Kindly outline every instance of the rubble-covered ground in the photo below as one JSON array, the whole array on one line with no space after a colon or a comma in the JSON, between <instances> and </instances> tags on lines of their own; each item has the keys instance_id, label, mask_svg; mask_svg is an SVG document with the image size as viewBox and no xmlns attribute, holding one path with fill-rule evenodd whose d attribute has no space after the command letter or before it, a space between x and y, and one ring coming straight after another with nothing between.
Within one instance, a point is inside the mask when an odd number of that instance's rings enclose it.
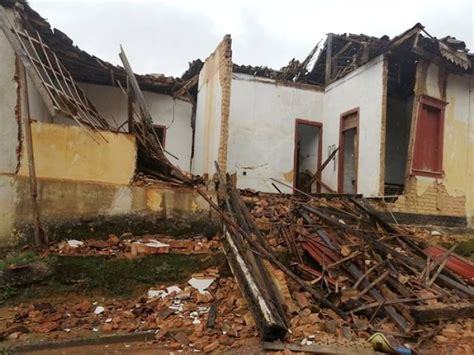
<instances>
[{"instance_id":1,"label":"rubble-covered ground","mask_svg":"<svg viewBox=\"0 0 474 355\"><path fill-rule=\"evenodd\" d=\"M22 277L19 284L1 287L3 304L0 308L0 350L45 342L67 342L71 340L149 333L146 343L129 341L116 345L96 345L101 349L114 349L118 351L182 351L225 352L235 351L254 352L262 350L254 320L236 281L226 265L219 236L212 237L194 236L178 239L162 235L135 236L129 234L120 236L111 235L105 240L90 239L61 241L53 244L40 255L27 251L10 254L0 264L0 274L4 278L22 273L32 276L32 286ZM329 346L332 350L342 352L370 353L374 350L368 340L374 333L382 332L393 345L414 349L420 353L435 352L439 353L472 354L474 347L474 320L470 318L423 324L405 335L386 317L368 317L358 313L343 321L333 310L322 308L292 280L268 264L283 299L290 330L285 340L288 344ZM285 264L292 266L285 241L280 230L291 210L286 200L257 199L252 198L247 200L258 225L266 234L268 243ZM446 245L457 243L459 238L440 228L406 227L410 232L421 239ZM51 273L59 273L58 269L65 268L69 259L73 261L68 276L56 279ZM57 267L53 270L39 271L31 266L42 262L49 268L54 258ZM108 266L108 274L100 271L107 263L124 263L120 268ZM133 292L116 292L123 289L117 285L127 286ZM93 260L90 273L81 270ZM440 301L431 298L426 304L435 304ZM157 267L149 260L162 260ZM470 242L469 236L463 235L462 239ZM34 292L48 287L47 292ZM219 258L225 262L210 262ZM53 277L57 283L48 284ZM87 278L99 277L93 282ZM179 259L179 264L170 262ZM92 273L96 267L97 274Z\"/></svg>"}]
</instances>

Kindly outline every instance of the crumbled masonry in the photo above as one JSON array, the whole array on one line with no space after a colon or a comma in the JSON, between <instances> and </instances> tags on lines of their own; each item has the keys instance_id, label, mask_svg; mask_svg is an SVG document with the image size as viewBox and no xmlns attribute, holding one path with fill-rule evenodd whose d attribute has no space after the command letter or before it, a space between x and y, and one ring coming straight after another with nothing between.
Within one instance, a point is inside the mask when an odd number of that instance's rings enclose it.
<instances>
[{"instance_id":1,"label":"crumbled masonry","mask_svg":"<svg viewBox=\"0 0 474 355\"><path fill-rule=\"evenodd\" d=\"M114 66L79 49L68 36L51 26L24 1L0 0L0 29L11 47L16 68L13 83L20 87L17 94L18 144L27 148L30 203L13 207L31 214L35 245L6 251L0 262L0 353L50 350L55 347L65 351L73 344L96 342L107 348L113 341L129 348L128 339L145 334L145 339L132 341L153 346L152 351L222 353L352 353L363 354L474 353L474 265L470 251L459 254L460 240L446 231L398 224L393 211L466 219L467 194L453 196L443 167L443 144L430 146L411 136L427 127L438 133L425 136L444 138L444 109L448 107L447 80L449 75L472 76L474 58L464 43L450 36L436 40L419 23L395 38L329 33L325 42L317 44L303 61L293 59L282 69L232 64L231 36L227 34L209 61L193 60L181 78L135 74L122 47L119 56L124 66ZM260 172L267 164L230 165L229 151L240 148L230 132L232 77L253 76L248 82L270 83L307 90L308 95L332 90L331 85L376 58L382 102L380 159L380 189L364 198L358 185L359 169L359 120L365 107L355 107L340 113L339 146L331 142L323 163L323 123L291 117L295 132L281 126L281 132L295 133L294 142L294 167L284 171L285 183ZM121 182L78 180L84 184L102 183L115 188L71 192L69 188L45 193L45 180L69 181L61 175L50 177L36 175L34 153L44 152L33 144L31 126L36 119L29 109L29 81L56 128L56 117L100 134L127 134L130 140L129 172ZM168 95L175 108L177 98L191 104L189 123L190 170L194 165L198 92L209 92L204 110L209 112L209 125L203 129L207 138L203 177L180 169L173 159L180 160L165 148L166 127L158 125L144 91ZM113 128L86 96L78 83L90 83L114 87L127 99L126 121ZM298 136L298 120L317 127L318 158L313 171L298 169L302 143ZM405 136L403 155L403 167L420 168L400 173L403 184L385 178L386 151L401 145ZM49 205L81 224L81 231L49 238L53 224L59 223L45 207ZM146 216L174 225L158 235L146 227L141 233L133 222L117 226L129 214L150 223ZM182 228L177 221L191 222L187 208L219 227L201 236L193 224ZM238 185L238 179L265 179L278 193L256 192ZM124 166L124 154L109 157L103 149L97 155L120 164L116 170L107 167L87 175L116 176ZM440 98L430 98L426 86L428 69L435 62ZM431 183L419 194L417 176L431 177ZM113 230L97 227L94 220L108 217ZM70 196L80 203L65 210L65 202ZM42 130L49 152L57 148ZM390 129L398 135L386 135L387 122L399 124ZM73 138L62 132L55 137L70 143ZM322 171L330 172L337 181L326 181ZM1 195L2 202L18 199L12 189L12 197ZM373 161L361 152L360 161ZM93 203L83 200L98 193ZM389 211L382 215L377 208L384 206ZM19 176L20 159L16 171L7 175ZM431 160L420 159L436 151ZM200 78L208 72L217 78ZM427 149L413 152L417 144ZM109 201L111 206L99 204L101 199ZM43 160L50 162L50 154L43 154ZM472 238L465 244L474 250ZM352 146L344 140L352 136ZM205 89L200 82L212 83ZM220 142L210 141L215 134ZM215 167L207 166L216 158ZM463 89L472 88L472 80Z\"/></svg>"}]
</instances>

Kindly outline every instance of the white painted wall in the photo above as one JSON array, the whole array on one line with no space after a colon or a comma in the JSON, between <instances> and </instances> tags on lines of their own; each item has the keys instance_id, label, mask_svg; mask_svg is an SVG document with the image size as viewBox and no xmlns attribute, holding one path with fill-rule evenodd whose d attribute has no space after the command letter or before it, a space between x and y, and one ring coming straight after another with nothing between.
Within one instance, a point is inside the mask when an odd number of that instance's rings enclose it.
<instances>
[{"instance_id":1,"label":"white painted wall","mask_svg":"<svg viewBox=\"0 0 474 355\"><path fill-rule=\"evenodd\" d=\"M368 196L379 196L379 189L381 142L381 132L383 91L383 57L380 56L327 87L324 94L323 125L323 162L328 156L328 146L332 145L339 146L339 137L340 117L343 113L359 107L359 148L358 171L358 192ZM330 165L323 171L322 180L335 190L337 189L337 168L335 169Z\"/></svg>"},{"instance_id":2,"label":"white painted wall","mask_svg":"<svg viewBox=\"0 0 474 355\"><path fill-rule=\"evenodd\" d=\"M474 75L471 75L470 86L470 90L469 94L470 98L468 108L469 124L468 122L469 139L470 147L468 153L468 178L470 186L470 192L468 196L467 203L468 203L467 208L468 222L470 227L474 227Z\"/></svg>"},{"instance_id":3,"label":"white painted wall","mask_svg":"<svg viewBox=\"0 0 474 355\"><path fill-rule=\"evenodd\" d=\"M211 174L215 171L214 166L214 162L218 160L218 152L220 140L221 120L222 90L220 79L219 66L219 57L217 51L209 56L199 74L197 106L196 113L195 142L194 156L192 166L192 173L198 175Z\"/></svg>"},{"instance_id":4,"label":"white painted wall","mask_svg":"<svg viewBox=\"0 0 474 355\"><path fill-rule=\"evenodd\" d=\"M190 102L182 100L174 100L172 96L148 92L144 92L145 99L155 124L163 125L167 128L166 135L165 149L179 158L178 160L168 154L170 161L184 170L189 171L190 165L192 142L192 129L191 125L192 105ZM117 127L127 120L128 114L128 108L127 99L123 94L120 88L108 86L80 83L80 85L87 96L100 112L112 126Z\"/></svg>"},{"instance_id":5,"label":"white painted wall","mask_svg":"<svg viewBox=\"0 0 474 355\"><path fill-rule=\"evenodd\" d=\"M19 124L15 117L15 109L17 102L17 84L15 80L15 56L13 50L7 40L2 31L0 31L0 137L0 236L10 236L14 222L14 217L15 209L13 201L14 195L14 190L13 177L3 175L6 174L15 174L18 160L16 150L19 143L18 138Z\"/></svg>"},{"instance_id":6,"label":"white painted wall","mask_svg":"<svg viewBox=\"0 0 474 355\"><path fill-rule=\"evenodd\" d=\"M269 178L274 178L293 186L294 153L295 119L323 122L323 92L312 89L304 89L276 84L272 81L254 77L249 75L233 73L231 93L228 157L228 171L237 174L238 188L249 188L261 191L276 192ZM281 186L277 186L283 191L289 192L292 190Z\"/></svg>"},{"instance_id":7,"label":"white painted wall","mask_svg":"<svg viewBox=\"0 0 474 355\"><path fill-rule=\"evenodd\" d=\"M275 191L268 178L272 177L291 185L293 181L295 119L304 119L323 123L323 138L322 161L328 157L328 145L339 146L339 126L341 114L355 108L360 108L358 186L358 192L368 196L375 196L379 194L380 159L381 149L381 128L383 85L383 57L378 58L359 68L344 78L327 87L325 92L280 85L271 80L262 79L243 74L233 74L231 104L228 162L229 171L237 173L238 187L243 188L250 188L261 191ZM323 173L323 181L333 188L337 190L337 169L330 163ZM282 188L283 191L290 192L290 188ZM198 111L201 104L198 100Z\"/></svg>"},{"instance_id":8,"label":"white painted wall","mask_svg":"<svg viewBox=\"0 0 474 355\"><path fill-rule=\"evenodd\" d=\"M16 150L18 143L18 136L19 124L16 119L15 113L15 109L17 102L17 84L15 78L15 57L14 52L2 31L0 31L0 61L1 65L0 72L0 173L6 173L11 174L15 173L17 165L17 159Z\"/></svg>"},{"instance_id":9,"label":"white painted wall","mask_svg":"<svg viewBox=\"0 0 474 355\"><path fill-rule=\"evenodd\" d=\"M42 122L51 123L55 122L51 116L38 91L36 87L31 79L30 75L27 74L28 95L29 101L30 116L32 120ZM71 118L66 120L72 122L69 124L76 124Z\"/></svg>"}]
</instances>

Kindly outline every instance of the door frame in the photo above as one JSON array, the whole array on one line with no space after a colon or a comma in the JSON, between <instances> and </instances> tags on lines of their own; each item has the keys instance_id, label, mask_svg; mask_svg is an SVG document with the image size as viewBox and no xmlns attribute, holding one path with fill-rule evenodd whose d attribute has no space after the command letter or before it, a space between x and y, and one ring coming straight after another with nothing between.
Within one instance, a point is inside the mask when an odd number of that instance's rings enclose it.
<instances>
[{"instance_id":1,"label":"door frame","mask_svg":"<svg viewBox=\"0 0 474 355\"><path fill-rule=\"evenodd\" d=\"M294 132L294 145L293 174L293 192L296 192L298 176L298 167L297 160L298 162L297 149L297 143L299 138L298 125L305 125L309 126L318 127L319 129L318 155L316 169L319 169L322 163L322 151L323 143L322 145L323 135L323 125L321 122L302 119L295 119ZM321 187L317 183L317 192L320 192Z\"/></svg>"},{"instance_id":2,"label":"door frame","mask_svg":"<svg viewBox=\"0 0 474 355\"><path fill-rule=\"evenodd\" d=\"M344 188L344 136L343 132L356 128L355 151L355 194L358 190L358 173L359 141L360 132L359 125L360 111L359 107L358 107L345 112L340 115L339 139L338 166L338 184L337 189L338 193L343 193ZM355 122L346 128L345 123L344 125L346 119L356 114Z\"/></svg>"}]
</instances>

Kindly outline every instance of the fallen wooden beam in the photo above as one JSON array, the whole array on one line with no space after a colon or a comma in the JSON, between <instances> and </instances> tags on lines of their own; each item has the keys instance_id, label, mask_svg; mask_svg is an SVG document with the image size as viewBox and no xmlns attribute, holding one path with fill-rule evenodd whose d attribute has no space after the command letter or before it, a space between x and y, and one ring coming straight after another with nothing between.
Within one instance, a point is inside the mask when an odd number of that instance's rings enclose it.
<instances>
[{"instance_id":1,"label":"fallen wooden beam","mask_svg":"<svg viewBox=\"0 0 474 355\"><path fill-rule=\"evenodd\" d=\"M317 170L313 175L308 183L304 186L303 190L308 188L313 184L315 180L319 179L320 180L321 179L320 176L322 172L325 168L335 156L337 152L339 149L339 147L337 147L328 157L325 161Z\"/></svg>"},{"instance_id":2,"label":"fallen wooden beam","mask_svg":"<svg viewBox=\"0 0 474 355\"><path fill-rule=\"evenodd\" d=\"M294 280L297 284L311 294L313 298L324 306L330 308L336 312L342 319L346 319L348 315L329 300L321 295L313 288L294 273L281 262L270 252L244 232L243 230L227 213L223 212L219 206L207 196L207 193L197 188L197 193L203 197L209 204L220 216L227 226L231 227L240 233L255 250L272 263L276 267L285 273L289 277Z\"/></svg>"},{"instance_id":3,"label":"fallen wooden beam","mask_svg":"<svg viewBox=\"0 0 474 355\"><path fill-rule=\"evenodd\" d=\"M316 215L321 219L329 224L337 227L343 230L350 231L351 234L372 245L375 249L383 255L389 254L408 266L421 271L425 268L425 262L421 260L421 258L413 256L407 256L382 243L373 236L367 233L363 233L360 231L354 229L350 226L346 225L331 217L307 205L302 205L303 208ZM474 297L474 288L461 283L442 273L437 278L436 283L455 289L470 297Z\"/></svg>"},{"instance_id":4,"label":"fallen wooden beam","mask_svg":"<svg viewBox=\"0 0 474 355\"><path fill-rule=\"evenodd\" d=\"M272 312L273 306L267 302L267 299L258 285L258 283L253 274L247 265L236 244L232 235L226 230L225 237L224 248L229 265L233 274L236 278L241 289L248 303L260 335L263 340L270 341L285 338L287 331L287 327L278 315Z\"/></svg>"},{"instance_id":5,"label":"fallen wooden beam","mask_svg":"<svg viewBox=\"0 0 474 355\"><path fill-rule=\"evenodd\" d=\"M435 321L446 320L453 320L463 318L469 318L474 317L474 303L467 302L465 303L461 303L448 305L444 304L439 304L424 306L414 306L410 308L411 313L416 322L421 323L426 323Z\"/></svg>"}]
</instances>

